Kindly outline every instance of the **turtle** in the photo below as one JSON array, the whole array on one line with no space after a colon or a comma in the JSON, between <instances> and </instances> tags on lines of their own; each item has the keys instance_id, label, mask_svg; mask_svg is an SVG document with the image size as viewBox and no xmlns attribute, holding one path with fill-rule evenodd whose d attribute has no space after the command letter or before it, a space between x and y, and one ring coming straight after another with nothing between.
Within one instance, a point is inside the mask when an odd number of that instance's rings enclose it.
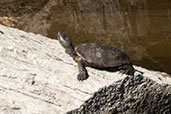
<instances>
[{"instance_id":1,"label":"turtle","mask_svg":"<svg viewBox=\"0 0 171 114\"><path fill-rule=\"evenodd\" d=\"M78 70L79 72L77 76L77 79L80 81L86 80L89 76L87 70L86 71L86 66L90 67L99 68L119 68L117 69L128 75L133 75L135 70L132 64L130 59L126 53L125 53L120 49L115 46L110 45L106 45L102 43L83 43L76 46L74 46L70 39L64 34L62 32L58 32L58 40L65 50L65 52L71 56L74 60L74 61L78 63Z\"/></svg>"}]
</instances>

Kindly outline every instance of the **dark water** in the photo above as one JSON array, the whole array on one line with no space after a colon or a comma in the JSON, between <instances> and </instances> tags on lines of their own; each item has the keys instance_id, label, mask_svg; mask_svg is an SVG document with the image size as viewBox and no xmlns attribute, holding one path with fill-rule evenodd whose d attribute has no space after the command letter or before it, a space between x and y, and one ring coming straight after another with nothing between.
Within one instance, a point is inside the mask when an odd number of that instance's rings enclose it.
<instances>
[{"instance_id":1,"label":"dark water","mask_svg":"<svg viewBox=\"0 0 171 114\"><path fill-rule=\"evenodd\" d=\"M99 42L111 45L115 45L125 51L130 57L133 63L133 64L144 67L150 69L167 72L167 73L171 74L171 8L171 0L43 0L39 1L35 0L2 0L0 3L0 16L8 16L21 17L19 28L26 31L31 32L42 34L52 38L56 38L58 31L62 31L72 40L75 45L85 42Z\"/></svg>"},{"instance_id":2,"label":"dark water","mask_svg":"<svg viewBox=\"0 0 171 114\"><path fill-rule=\"evenodd\" d=\"M58 1L57 6L52 8L52 16L57 17L48 33L50 37L56 37L56 31L63 31L72 40L75 45L85 42L101 42L106 44L115 45L119 47L127 53L130 57L133 63L133 64L147 68L160 71L164 71L171 74L171 0L96 0L95 2L91 0L66 0L62 1Z\"/></svg>"}]
</instances>

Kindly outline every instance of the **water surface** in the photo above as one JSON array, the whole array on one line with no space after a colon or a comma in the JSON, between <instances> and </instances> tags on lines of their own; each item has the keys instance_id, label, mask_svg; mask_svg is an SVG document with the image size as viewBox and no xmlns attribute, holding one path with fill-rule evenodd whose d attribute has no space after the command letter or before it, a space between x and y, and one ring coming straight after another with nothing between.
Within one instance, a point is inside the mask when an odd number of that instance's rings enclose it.
<instances>
[{"instance_id":1,"label":"water surface","mask_svg":"<svg viewBox=\"0 0 171 114\"><path fill-rule=\"evenodd\" d=\"M43 13L44 17L50 20L50 28L47 33L49 37L56 38L57 32L60 31L64 32L71 39L75 45L86 42L99 42L104 43L108 45L114 45L120 48L126 52L130 57L133 63L133 64L147 68L160 71L164 71L171 74L171 11L171 0L57 0L52 4L48 4L54 6L50 8L50 16L46 17L47 13ZM39 23L36 29L40 29L40 23L36 17L36 23ZM32 23L29 21L28 26Z\"/></svg>"}]
</instances>

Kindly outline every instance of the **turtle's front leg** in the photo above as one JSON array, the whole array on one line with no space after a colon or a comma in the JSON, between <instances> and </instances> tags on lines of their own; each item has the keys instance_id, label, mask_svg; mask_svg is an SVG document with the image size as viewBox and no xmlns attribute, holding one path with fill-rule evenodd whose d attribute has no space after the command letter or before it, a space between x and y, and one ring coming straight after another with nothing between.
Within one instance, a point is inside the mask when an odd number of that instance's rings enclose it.
<instances>
[{"instance_id":1,"label":"turtle's front leg","mask_svg":"<svg viewBox=\"0 0 171 114\"><path fill-rule=\"evenodd\" d=\"M77 77L78 80L81 81L86 80L88 78L88 74L86 68L85 67L85 63L82 59L78 61L77 60L78 65L78 69L79 73Z\"/></svg>"}]
</instances>

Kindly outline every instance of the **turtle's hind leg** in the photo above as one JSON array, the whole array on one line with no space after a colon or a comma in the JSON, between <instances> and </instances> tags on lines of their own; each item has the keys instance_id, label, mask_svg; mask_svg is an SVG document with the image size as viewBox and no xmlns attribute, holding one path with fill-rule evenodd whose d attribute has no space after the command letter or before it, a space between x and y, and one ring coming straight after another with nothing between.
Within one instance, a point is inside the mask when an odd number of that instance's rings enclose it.
<instances>
[{"instance_id":1,"label":"turtle's hind leg","mask_svg":"<svg viewBox=\"0 0 171 114\"><path fill-rule=\"evenodd\" d=\"M121 70L121 72L126 74L129 75L134 75L135 70L132 65L128 64L122 66L121 67L120 65L119 70Z\"/></svg>"},{"instance_id":2,"label":"turtle's hind leg","mask_svg":"<svg viewBox=\"0 0 171 114\"><path fill-rule=\"evenodd\" d=\"M86 80L88 77L88 73L85 67L85 64L83 60L79 60L78 62L77 60L78 65L78 69L79 73L77 77L78 80L81 81Z\"/></svg>"}]
</instances>

